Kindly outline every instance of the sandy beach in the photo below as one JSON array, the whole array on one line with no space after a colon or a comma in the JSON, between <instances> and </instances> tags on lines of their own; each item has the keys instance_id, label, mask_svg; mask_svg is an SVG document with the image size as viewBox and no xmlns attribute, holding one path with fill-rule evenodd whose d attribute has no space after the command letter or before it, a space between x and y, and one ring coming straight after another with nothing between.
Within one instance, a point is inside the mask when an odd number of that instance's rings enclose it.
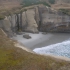
<instances>
[{"instance_id":1,"label":"sandy beach","mask_svg":"<svg viewBox=\"0 0 70 70\"><path fill-rule=\"evenodd\" d=\"M15 40L16 40L21 43L27 48L28 48L32 50L36 48L44 47L50 45L62 42L69 39L70 38L70 34L68 33L52 33L42 34L42 32L41 32L38 34L26 33L24 34L29 34L32 38L31 39L27 39L23 38L24 33L23 35L18 35L15 37L12 38Z\"/></svg>"}]
</instances>

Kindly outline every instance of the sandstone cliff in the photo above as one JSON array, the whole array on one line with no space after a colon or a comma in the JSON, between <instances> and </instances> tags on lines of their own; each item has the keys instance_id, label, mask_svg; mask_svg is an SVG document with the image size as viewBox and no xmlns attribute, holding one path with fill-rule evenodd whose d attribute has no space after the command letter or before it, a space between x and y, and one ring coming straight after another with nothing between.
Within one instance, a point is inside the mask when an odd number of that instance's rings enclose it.
<instances>
[{"instance_id":1,"label":"sandstone cliff","mask_svg":"<svg viewBox=\"0 0 70 70\"><path fill-rule=\"evenodd\" d=\"M6 16L4 20L0 20L0 27L4 29L3 30L8 34L8 36L12 37L15 33L23 31L35 33L38 33L38 27L37 23L38 21L39 22L37 18L37 22L36 22L35 18L37 13L38 15L38 12L35 12L35 8L32 9L29 9L18 14L13 14L9 16ZM40 17L36 17L38 18Z\"/></svg>"},{"instance_id":2,"label":"sandstone cliff","mask_svg":"<svg viewBox=\"0 0 70 70\"><path fill-rule=\"evenodd\" d=\"M67 15L61 12L62 11L55 10L51 8L43 6L44 7L40 7L41 11L40 9L41 13L40 12L41 16L42 19L41 22L42 22L40 28L41 26L41 30L44 31L55 31L60 32L58 31L63 32L69 32L70 31L69 26L70 28L70 16ZM61 27L61 28L60 29L60 27Z\"/></svg>"},{"instance_id":3,"label":"sandstone cliff","mask_svg":"<svg viewBox=\"0 0 70 70\"><path fill-rule=\"evenodd\" d=\"M14 33L22 32L23 31L35 33L38 33L38 31L42 31L46 32L44 31L49 32L47 31L52 32L70 32L70 16L66 14L61 11L52 9L52 8L42 5L38 5L36 6L32 7L34 8L28 9L23 11L18 14L13 14L9 16L6 16L4 20L0 20L0 27L4 29L4 31L9 35L7 36L12 36L16 34Z\"/></svg>"}]
</instances>

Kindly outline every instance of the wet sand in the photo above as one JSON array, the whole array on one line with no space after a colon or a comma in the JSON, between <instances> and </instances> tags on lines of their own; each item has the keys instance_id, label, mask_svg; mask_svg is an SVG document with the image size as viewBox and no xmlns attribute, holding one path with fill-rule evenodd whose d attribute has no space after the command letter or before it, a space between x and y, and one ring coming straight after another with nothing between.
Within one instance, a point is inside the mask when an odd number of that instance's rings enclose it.
<instances>
[{"instance_id":1,"label":"wet sand","mask_svg":"<svg viewBox=\"0 0 70 70\"><path fill-rule=\"evenodd\" d=\"M70 34L68 33L49 33L45 34L45 35L40 32L39 34L25 33L28 34L32 37L31 39L27 39L23 38L23 35L18 35L15 37L12 38L15 40L16 40L21 43L27 48L31 49L32 50L36 48L44 47L50 45L62 42L69 39L70 38Z\"/></svg>"},{"instance_id":2,"label":"wet sand","mask_svg":"<svg viewBox=\"0 0 70 70\"><path fill-rule=\"evenodd\" d=\"M33 47L38 48L43 47L54 44L62 42L68 40L70 38L70 34L68 33L55 33L51 34L54 35L48 39L50 40L43 41L42 43L39 43L33 46Z\"/></svg>"}]
</instances>

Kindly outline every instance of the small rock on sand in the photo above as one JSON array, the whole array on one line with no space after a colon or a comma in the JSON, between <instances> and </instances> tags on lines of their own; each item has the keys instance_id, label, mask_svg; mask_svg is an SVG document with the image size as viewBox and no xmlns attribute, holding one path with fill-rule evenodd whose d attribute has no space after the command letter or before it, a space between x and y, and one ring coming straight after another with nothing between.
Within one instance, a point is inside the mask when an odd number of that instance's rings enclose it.
<instances>
[{"instance_id":1,"label":"small rock on sand","mask_svg":"<svg viewBox=\"0 0 70 70\"><path fill-rule=\"evenodd\" d=\"M26 34L22 36L25 37L23 38L29 39L32 37L28 35L30 34Z\"/></svg>"}]
</instances>

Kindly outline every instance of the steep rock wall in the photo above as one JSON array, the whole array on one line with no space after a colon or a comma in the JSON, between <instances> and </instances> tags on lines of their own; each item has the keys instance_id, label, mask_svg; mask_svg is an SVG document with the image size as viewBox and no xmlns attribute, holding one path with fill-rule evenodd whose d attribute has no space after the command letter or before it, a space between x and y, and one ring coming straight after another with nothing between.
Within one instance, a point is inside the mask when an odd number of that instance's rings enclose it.
<instances>
[{"instance_id":1,"label":"steep rock wall","mask_svg":"<svg viewBox=\"0 0 70 70\"><path fill-rule=\"evenodd\" d=\"M70 16L69 16L65 14L60 11L56 10L53 9L48 7L42 6L43 7L39 7L39 8L41 12L40 15L41 13L41 19L42 17L40 30L43 31L57 31L58 32L60 30L62 32L70 32L69 30L70 30L69 26L70 28ZM57 29L59 28L57 27L61 27L63 28L61 29ZM65 27L64 29L63 27L64 25ZM62 30L63 30L64 31L62 31Z\"/></svg>"},{"instance_id":2,"label":"steep rock wall","mask_svg":"<svg viewBox=\"0 0 70 70\"><path fill-rule=\"evenodd\" d=\"M35 19L35 9L31 9L33 10L28 10L26 11L27 17L27 24L28 24L26 29L24 30L30 32L34 32L34 33L38 32L38 28L37 30L38 26Z\"/></svg>"},{"instance_id":3,"label":"steep rock wall","mask_svg":"<svg viewBox=\"0 0 70 70\"><path fill-rule=\"evenodd\" d=\"M52 32L70 32L70 16L65 14L60 11L56 10L53 9L42 5L43 6L38 6L31 9L27 9L27 10L18 14L14 14L9 16L6 16L4 20L0 20L0 28L3 28L4 30L8 35L8 36L12 37L12 36L16 35L16 33L24 31L28 32L37 33L38 33L39 29L40 31L49 32L47 31Z\"/></svg>"},{"instance_id":4,"label":"steep rock wall","mask_svg":"<svg viewBox=\"0 0 70 70\"><path fill-rule=\"evenodd\" d=\"M23 31L35 33L38 33L38 27L35 17L35 9L28 9L28 10L23 12L19 14L15 14L8 16L6 16L4 20L0 20L0 27L4 29L4 31L9 35L7 36L13 37L11 36L15 35L15 33Z\"/></svg>"}]
</instances>

